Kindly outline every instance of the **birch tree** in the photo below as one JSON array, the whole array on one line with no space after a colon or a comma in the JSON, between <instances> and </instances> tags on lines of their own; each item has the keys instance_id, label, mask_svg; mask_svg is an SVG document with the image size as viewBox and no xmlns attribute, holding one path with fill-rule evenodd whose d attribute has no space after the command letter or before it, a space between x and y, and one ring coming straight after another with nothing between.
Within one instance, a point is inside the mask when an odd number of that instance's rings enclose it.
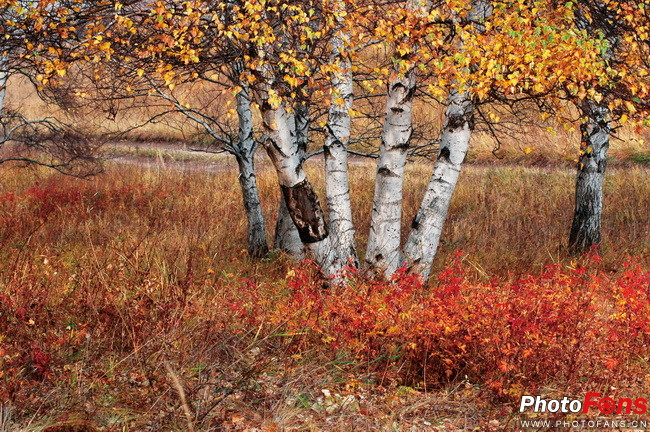
<instances>
[{"instance_id":1,"label":"birch tree","mask_svg":"<svg viewBox=\"0 0 650 432\"><path fill-rule=\"evenodd\" d=\"M9 75L8 66L9 68L8 59L6 55L0 55L0 117L2 114L6 93L7 80Z\"/></svg>"},{"instance_id":2,"label":"birch tree","mask_svg":"<svg viewBox=\"0 0 650 432\"><path fill-rule=\"evenodd\" d=\"M199 9L196 4L164 4L148 5L137 0L95 15L87 24L87 40L72 54L86 63L72 74L63 76L66 100L75 95L74 107L79 110L106 110L126 117L129 110L152 111L151 117L136 127L171 116L183 116L203 132L210 143L206 148L193 148L192 150L230 154L237 160L238 176L247 223L247 246L250 257L265 257L269 250L255 170L255 155L259 147L253 115L253 98L249 84L242 77L246 70L245 62L235 47L227 44L216 28L204 25L204 20L215 11L207 7ZM232 9L220 10L221 17L225 19L232 14ZM222 42L217 50L211 49L212 41ZM235 102L235 108L229 111L222 106Z\"/></svg>"},{"instance_id":3,"label":"birch tree","mask_svg":"<svg viewBox=\"0 0 650 432\"><path fill-rule=\"evenodd\" d=\"M370 230L366 255L366 262L372 266L380 269L388 276L394 273L401 263L401 238L402 194L407 151L412 130L412 113L413 99L416 86L414 69L410 69L404 76L392 80L388 85L388 93L386 103L386 114L378 162Z\"/></svg>"},{"instance_id":4,"label":"birch tree","mask_svg":"<svg viewBox=\"0 0 650 432\"><path fill-rule=\"evenodd\" d=\"M586 251L591 247L601 244L601 223L603 204L603 188L611 130L608 108L591 100L586 100L583 107L587 121L581 125L581 154L577 167L577 171L575 195L575 209L569 239L569 245L572 252Z\"/></svg>"},{"instance_id":5,"label":"birch tree","mask_svg":"<svg viewBox=\"0 0 650 432\"><path fill-rule=\"evenodd\" d=\"M643 105L642 99L629 94L625 91L621 95L621 85L618 86L618 94L610 86L612 82L595 87L597 92L577 102L578 107L583 115L584 121L580 127L581 137L580 154L577 165L575 200L575 209L569 239L569 248L572 253L584 252L593 247L598 247L601 242L601 225L603 205L603 186L607 163L607 154L613 129L612 123L612 109L617 109L619 117L626 121L629 113L634 114L637 110L637 105ZM640 2L579 2L576 15L577 26L595 37L600 37L608 43L601 51L602 58L612 69L616 68L625 75L629 74L628 67L633 67L633 73L645 72L647 65L635 58L635 54L647 55L647 52L639 51L638 36L647 36L648 26L648 16L637 12L648 7L648 3ZM644 86L642 77L639 77L637 88ZM630 51L622 51L623 43L627 43ZM639 106L640 112L648 108ZM616 108L617 103L625 109ZM627 57L625 62L621 57ZM633 62L638 62L636 68Z\"/></svg>"},{"instance_id":6,"label":"birch tree","mask_svg":"<svg viewBox=\"0 0 650 432\"><path fill-rule=\"evenodd\" d=\"M462 164L468 151L470 138L474 128L473 105L471 98L468 94L454 90L450 96L445 116L440 144L440 151L434 166L434 171L428 185L420 207L412 223L410 234L404 248L405 258L413 270L427 279L440 241L443 226L461 170Z\"/></svg>"},{"instance_id":7,"label":"birch tree","mask_svg":"<svg viewBox=\"0 0 650 432\"><path fill-rule=\"evenodd\" d=\"M305 258L304 248L299 233L295 224L292 219L283 194L281 193L276 226L275 239L275 247L289 254L293 259L298 260ZM304 162L306 157L310 126L309 107L307 103L299 103L294 106L295 114L294 118L296 134L296 142L298 150L297 157Z\"/></svg>"},{"instance_id":8,"label":"birch tree","mask_svg":"<svg viewBox=\"0 0 650 432\"><path fill-rule=\"evenodd\" d=\"M401 230L404 171L409 143L413 131L412 118L413 101L416 89L416 80L415 57L417 37L397 39L391 76L388 82L385 109L385 116L377 165L371 221L365 260L368 265L382 271L387 276L392 275L401 264ZM409 1L403 8L403 17L406 23L403 27L394 27L395 38L400 38L400 33L411 34L422 17L427 15L424 6L415 1Z\"/></svg>"},{"instance_id":9,"label":"birch tree","mask_svg":"<svg viewBox=\"0 0 650 432\"><path fill-rule=\"evenodd\" d=\"M441 136L438 157L434 166L434 171L429 182L419 209L412 223L411 232L404 248L404 255L407 262L412 269L427 280L440 240L443 226L469 145L471 136L475 126L473 94L458 88L450 90ZM485 31L483 24L492 12L492 5L484 0L472 1L472 8L468 13L468 17L476 31ZM460 42L460 52L464 51Z\"/></svg>"},{"instance_id":10,"label":"birch tree","mask_svg":"<svg viewBox=\"0 0 650 432\"><path fill-rule=\"evenodd\" d=\"M338 0L335 7L338 21L334 36L331 41L330 65L334 67L331 76L331 90L332 98L329 110L324 145L326 189L327 201L333 246L338 260L343 264L348 263L358 265L357 253L355 243L355 232L352 216L348 175L348 149L351 133L351 112L353 100L353 82L352 65L347 47L349 39L342 14L346 12L344 2Z\"/></svg>"},{"instance_id":11,"label":"birch tree","mask_svg":"<svg viewBox=\"0 0 650 432\"><path fill-rule=\"evenodd\" d=\"M267 138L263 144L275 168L283 197L290 215L297 229L300 239L308 251L325 272L331 273L334 258L330 243L328 227L318 198L304 171L302 155L296 136L295 113L280 104L275 106L270 102L269 89L258 89L257 95L265 131Z\"/></svg>"},{"instance_id":12,"label":"birch tree","mask_svg":"<svg viewBox=\"0 0 650 432\"><path fill-rule=\"evenodd\" d=\"M265 223L257 185L254 161L256 151L258 144L253 135L253 124L250 89L246 86L242 86L241 90L236 94L238 125L238 143L235 155L238 163L239 171L238 177L241 187L244 207L246 211L248 230L248 250L250 255L257 258L264 257L269 251L266 235Z\"/></svg>"}]
</instances>

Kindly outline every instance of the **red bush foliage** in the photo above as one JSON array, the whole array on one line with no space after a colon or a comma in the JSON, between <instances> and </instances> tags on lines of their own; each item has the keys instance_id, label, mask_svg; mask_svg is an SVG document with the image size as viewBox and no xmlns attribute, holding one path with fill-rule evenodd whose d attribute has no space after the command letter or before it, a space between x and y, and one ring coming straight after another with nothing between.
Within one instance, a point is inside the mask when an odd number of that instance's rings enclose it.
<instances>
[{"instance_id":1,"label":"red bush foliage","mask_svg":"<svg viewBox=\"0 0 650 432\"><path fill-rule=\"evenodd\" d=\"M461 378L484 384L499 396L518 397L522 392L553 384L576 390L586 384L592 389L616 377L616 383L646 375L638 359L647 359L650 340L650 272L631 261L623 273L613 278L583 266L572 268L551 265L539 276L524 276L512 281L468 282L464 275L460 254L439 276L437 286L428 290L418 276L401 271L390 281L370 280L354 271L348 272L346 284L325 292L315 272L308 266L296 271L287 282L292 292L270 311L257 310L256 315L271 313L273 322L283 323L288 333L300 335L300 347L319 346L338 356L343 351L356 358L368 362L384 376L434 386Z\"/></svg>"}]
</instances>

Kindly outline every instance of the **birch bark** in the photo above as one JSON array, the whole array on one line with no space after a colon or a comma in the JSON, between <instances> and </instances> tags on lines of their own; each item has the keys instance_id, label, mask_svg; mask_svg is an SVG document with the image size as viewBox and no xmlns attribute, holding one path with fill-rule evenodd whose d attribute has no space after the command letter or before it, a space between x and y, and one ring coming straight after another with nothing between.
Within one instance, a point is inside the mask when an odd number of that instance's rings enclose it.
<instances>
[{"instance_id":1,"label":"birch bark","mask_svg":"<svg viewBox=\"0 0 650 432\"><path fill-rule=\"evenodd\" d=\"M572 253L584 252L601 243L601 222L603 202L603 184L607 162L606 160L610 137L609 110L606 105L599 104L590 100L585 102L587 117L587 121L581 126L582 142L582 154L578 161L575 200L575 210L569 240L569 248Z\"/></svg>"},{"instance_id":2,"label":"birch bark","mask_svg":"<svg viewBox=\"0 0 650 432\"><path fill-rule=\"evenodd\" d=\"M378 162L370 230L365 260L371 267L382 271L387 278L396 271L401 261L401 255L400 250L401 240L402 192L404 176L404 170L409 142L412 132L412 111L413 99L416 87L415 70L411 69L404 76L394 79L389 83L386 104L386 111Z\"/></svg>"},{"instance_id":3,"label":"birch bark","mask_svg":"<svg viewBox=\"0 0 650 432\"><path fill-rule=\"evenodd\" d=\"M430 180L421 205L412 223L412 229L404 249L405 258L413 270L421 274L425 280L428 278L432 263L437 251L440 240L442 229L460 173L462 165L469 147L469 141L474 127L473 110L473 104L467 93L460 93L453 91L450 96L443 128L438 158L434 166L434 171Z\"/></svg>"},{"instance_id":4,"label":"birch bark","mask_svg":"<svg viewBox=\"0 0 650 432\"><path fill-rule=\"evenodd\" d=\"M253 135L253 125L250 96L250 89L246 86L242 86L242 90L236 95L237 108L239 124L237 151L235 155L239 166L239 174L238 178L242 190L243 200L247 218L248 230L248 251L251 256L257 258L264 257L269 251L266 235L265 226L261 203L259 197L254 166L254 159L257 143Z\"/></svg>"},{"instance_id":5,"label":"birch bark","mask_svg":"<svg viewBox=\"0 0 650 432\"><path fill-rule=\"evenodd\" d=\"M348 172L347 148L349 143L351 122L350 111L353 101L353 86L351 62L345 51L346 36L339 28L331 43L331 63L337 66L338 71L334 72L331 77L332 99L329 111L324 148L326 183L326 191L332 242L339 261L341 265L350 264L358 266L358 262L354 238L355 232L352 217ZM339 8L344 8L341 1Z\"/></svg>"}]
</instances>

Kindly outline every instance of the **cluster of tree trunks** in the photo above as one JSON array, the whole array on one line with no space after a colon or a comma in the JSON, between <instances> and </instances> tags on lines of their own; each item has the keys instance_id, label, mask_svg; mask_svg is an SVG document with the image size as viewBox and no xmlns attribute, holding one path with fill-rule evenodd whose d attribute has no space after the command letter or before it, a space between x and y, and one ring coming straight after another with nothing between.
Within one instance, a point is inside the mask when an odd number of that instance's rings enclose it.
<instances>
[{"instance_id":1,"label":"cluster of tree trunks","mask_svg":"<svg viewBox=\"0 0 650 432\"><path fill-rule=\"evenodd\" d=\"M326 191L329 220L328 224L317 196L303 169L309 130L309 107L302 103L290 108L282 107L272 108L263 91L258 94L266 139L264 146L276 169L282 194L276 227L275 246L299 259L308 256L319 263L325 274L333 274L346 265L358 266L351 207L347 156L351 130L350 111L353 99L353 81L351 64L344 50L346 35L339 31L332 40L331 63L338 67L331 77L332 98L327 124L324 144ZM402 204L404 173L410 141L413 131L412 114L414 97L417 87L415 66L403 74L395 70L387 89L385 116L377 166L371 223L364 264L388 278L404 265L427 279L440 242L442 230L474 129L474 105L471 93L455 90L450 91L440 138L440 147L431 178L402 250L401 240ZM606 106L587 100L583 108L587 120L582 126L582 155L579 162L576 184L576 205L569 243L571 252L582 252L600 243L600 225L602 210L602 191L610 133L609 112ZM255 257L267 252L262 214L254 185L252 154L243 149L255 149L247 88L238 95L242 156L239 160L242 186L249 224L249 249ZM476 0L470 14L480 32L483 21L492 13L490 5L482 0Z\"/></svg>"}]
</instances>

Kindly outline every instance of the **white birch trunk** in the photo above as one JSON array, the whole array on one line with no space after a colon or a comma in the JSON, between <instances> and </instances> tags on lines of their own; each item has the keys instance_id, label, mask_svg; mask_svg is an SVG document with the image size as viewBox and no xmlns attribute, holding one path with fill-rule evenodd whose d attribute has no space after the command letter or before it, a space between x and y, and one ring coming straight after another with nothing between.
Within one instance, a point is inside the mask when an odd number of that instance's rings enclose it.
<instances>
[{"instance_id":1,"label":"white birch trunk","mask_svg":"<svg viewBox=\"0 0 650 432\"><path fill-rule=\"evenodd\" d=\"M384 124L378 162L370 230L365 260L372 267L383 272L386 277L392 275L401 263L400 247L401 243L402 190L404 177L404 170L409 142L412 132L412 107L414 94L416 87L415 70L411 69L405 76L396 78L389 83L386 104L386 116Z\"/></svg>"},{"instance_id":2,"label":"white birch trunk","mask_svg":"<svg viewBox=\"0 0 650 432\"><path fill-rule=\"evenodd\" d=\"M474 126L472 101L467 94L454 91L450 96L443 128L438 158L434 166L434 170L418 212L412 223L412 229L404 249L405 258L413 270L427 279L439 244L443 226L468 148L470 139Z\"/></svg>"},{"instance_id":3,"label":"white birch trunk","mask_svg":"<svg viewBox=\"0 0 650 432\"><path fill-rule=\"evenodd\" d=\"M275 232L275 240L274 244L275 248L283 251L297 261L301 260L305 258L303 244L301 240L297 229L290 215L283 195L281 193Z\"/></svg>"},{"instance_id":4,"label":"white birch trunk","mask_svg":"<svg viewBox=\"0 0 650 432\"><path fill-rule=\"evenodd\" d=\"M332 94L332 101L330 106L324 147L326 182L326 192L332 241L336 250L338 259L341 265L349 264L358 266L358 262L354 238L355 232L352 217L348 172L347 148L349 143L351 122L350 111L353 101L353 87L351 63L344 51L345 47L345 35L339 30L337 34L332 41L331 63L337 66L339 71L333 73L331 78Z\"/></svg>"},{"instance_id":5,"label":"white birch trunk","mask_svg":"<svg viewBox=\"0 0 650 432\"><path fill-rule=\"evenodd\" d=\"M405 259L413 271L421 274L424 279L428 279L432 264L439 245L443 226L469 145L470 138L474 128L473 104L470 93L452 90L449 96L440 142L440 149L433 173L419 209L412 223L411 232L404 248ZM492 3L484 0L473 1L469 17L474 23L476 31L485 31L484 22L493 12ZM462 45L458 48L462 53Z\"/></svg>"},{"instance_id":6,"label":"white birch trunk","mask_svg":"<svg viewBox=\"0 0 650 432\"><path fill-rule=\"evenodd\" d=\"M599 245L601 241L601 221L603 202L603 185L607 162L606 160L610 136L609 111L606 105L600 105L592 101L585 101L587 120L581 127L582 137L582 154L578 161L575 200L575 210L569 240L569 248L572 253L579 253L588 251L591 247Z\"/></svg>"},{"instance_id":7,"label":"white birch trunk","mask_svg":"<svg viewBox=\"0 0 650 432\"><path fill-rule=\"evenodd\" d=\"M239 174L238 178L241 186L244 205L246 212L248 228L248 251L251 256L257 258L264 257L269 251L267 242L265 226L254 167L254 158L257 145L253 135L253 125L250 96L250 90L247 86L243 86L240 92L236 96L239 127L236 159L239 167Z\"/></svg>"},{"instance_id":8,"label":"white birch trunk","mask_svg":"<svg viewBox=\"0 0 650 432\"><path fill-rule=\"evenodd\" d=\"M601 222L603 203L603 188L611 130L609 119L610 113L608 105L605 101L585 100L582 106L582 111L587 119L581 126L581 148L582 152L577 165L576 189L575 194L575 209L569 239L569 251L574 254L586 252L593 247L598 247L601 242ZM616 22L615 12L608 11L609 16L604 16L599 20L590 21L580 12L576 17L578 26L590 33L602 31L609 42L609 47L603 54L604 59L611 60L614 55L615 50L620 44L619 36L608 27L607 21ZM587 4L587 10L592 6L603 12L602 4L597 3ZM609 91L605 89L600 91Z\"/></svg>"},{"instance_id":9,"label":"white birch trunk","mask_svg":"<svg viewBox=\"0 0 650 432\"><path fill-rule=\"evenodd\" d=\"M303 244L301 240L296 226L291 217L283 195L281 193L275 236L275 247L285 252L297 261L305 258ZM302 160L304 157L307 149L309 124L308 117L308 107L303 104L299 104L296 108L294 119L295 121L295 128L296 142L298 146L298 157Z\"/></svg>"},{"instance_id":10,"label":"white birch trunk","mask_svg":"<svg viewBox=\"0 0 650 432\"><path fill-rule=\"evenodd\" d=\"M290 215L298 231L301 240L306 250L320 266L324 273L329 274L333 273L334 255L331 247L328 229L323 212L318 199L304 171L300 147L296 138L296 126L294 115L282 106L275 108L270 105L265 94L258 94L260 101L260 108L264 127L267 137L264 146L275 168L280 186Z\"/></svg>"}]
</instances>

